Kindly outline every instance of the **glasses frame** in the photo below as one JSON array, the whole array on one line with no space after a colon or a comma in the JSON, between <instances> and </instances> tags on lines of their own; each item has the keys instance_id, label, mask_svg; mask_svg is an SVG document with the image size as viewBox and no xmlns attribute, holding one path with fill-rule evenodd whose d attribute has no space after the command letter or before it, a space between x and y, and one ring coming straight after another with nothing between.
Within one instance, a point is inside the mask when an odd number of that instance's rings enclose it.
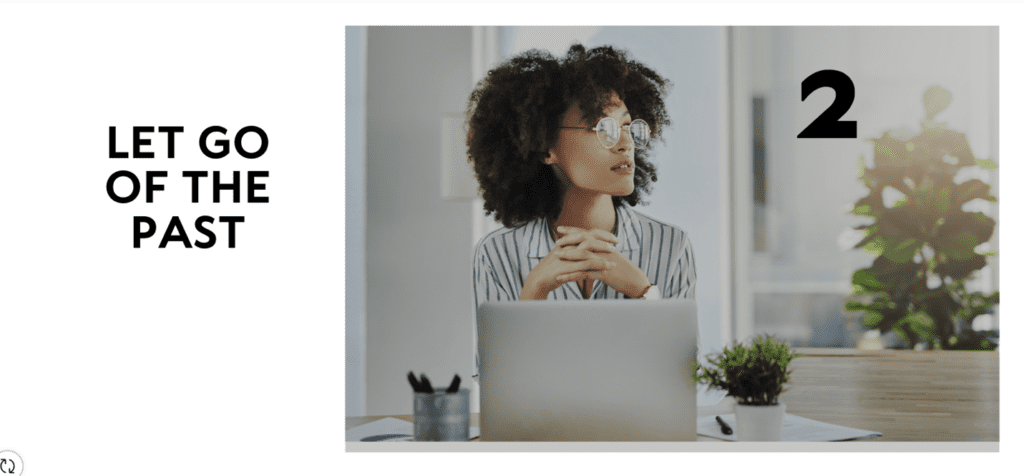
<instances>
[{"instance_id":1,"label":"glasses frame","mask_svg":"<svg viewBox=\"0 0 1024 476\"><path fill-rule=\"evenodd\" d=\"M609 116L607 116L598 121L598 124L591 128L576 126L562 126L559 128L580 129L588 129L595 132L595 136L600 144L607 149L613 148L621 139L621 132L619 137L610 145L606 145L602 142L597 134L599 124L607 119L613 121L617 127L611 130L619 130L628 132L627 136L628 136L635 147L641 148L645 147L650 140L649 138L642 145L638 145L634 139L633 134L631 129L633 125L639 123L646 127L649 135L650 133L650 127L643 119L634 119L630 121L630 124L623 124L620 126L617 120Z\"/></svg>"}]
</instances>

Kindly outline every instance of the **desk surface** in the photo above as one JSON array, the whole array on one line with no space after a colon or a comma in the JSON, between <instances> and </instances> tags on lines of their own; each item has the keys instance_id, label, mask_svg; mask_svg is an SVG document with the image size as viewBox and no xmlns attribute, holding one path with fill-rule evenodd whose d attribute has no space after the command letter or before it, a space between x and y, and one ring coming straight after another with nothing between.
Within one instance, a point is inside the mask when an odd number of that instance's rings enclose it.
<instances>
[{"instance_id":1,"label":"desk surface","mask_svg":"<svg viewBox=\"0 0 1024 476\"><path fill-rule=\"evenodd\" d=\"M883 437L862 441L978 441L997 442L999 438L999 352L961 351L916 351L902 350L860 351L852 349L802 349L795 349L804 356L793 360L791 378L781 399L786 403L788 413L833 424L881 432ZM700 407L699 416L730 413L732 402L727 398L715 407ZM374 421L386 416L347 417L346 430ZM471 414L471 425L479 427L479 414ZM411 415L390 415L411 422Z\"/></svg>"}]
</instances>

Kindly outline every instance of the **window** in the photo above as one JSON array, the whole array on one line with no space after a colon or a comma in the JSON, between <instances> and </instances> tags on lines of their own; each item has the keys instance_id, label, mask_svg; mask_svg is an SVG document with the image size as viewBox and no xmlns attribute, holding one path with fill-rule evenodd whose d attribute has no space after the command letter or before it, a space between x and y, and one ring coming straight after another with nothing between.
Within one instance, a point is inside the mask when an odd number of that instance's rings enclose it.
<instances>
[{"instance_id":1,"label":"window","mask_svg":"<svg viewBox=\"0 0 1024 476\"><path fill-rule=\"evenodd\" d=\"M845 312L843 305L850 290L853 271L870 265L874 258L861 249L851 249L862 235L852 229L868 220L848 213L867 190L858 180L858 159L873 160L872 145L867 139L880 137L884 131L900 128L919 130L924 114L922 95L929 86L940 85L953 93L953 102L937 119L966 135L976 156L997 159L997 29L978 27L739 27L730 29L732 79L734 188L736 326L738 338L768 332L799 346L854 346L865 328L858 315ZM833 103L834 91L823 87L801 101L801 83L808 75L823 69L840 70L852 79L856 88L854 103L841 119L857 121L857 139L795 139L798 133ZM971 285L988 292L998 289L998 260L992 260ZM992 171L981 171L982 179L993 185L993 193L998 196L998 175ZM997 218L996 205L985 202L981 206L988 215ZM998 250L997 236L991 243Z\"/></svg>"}]
</instances>

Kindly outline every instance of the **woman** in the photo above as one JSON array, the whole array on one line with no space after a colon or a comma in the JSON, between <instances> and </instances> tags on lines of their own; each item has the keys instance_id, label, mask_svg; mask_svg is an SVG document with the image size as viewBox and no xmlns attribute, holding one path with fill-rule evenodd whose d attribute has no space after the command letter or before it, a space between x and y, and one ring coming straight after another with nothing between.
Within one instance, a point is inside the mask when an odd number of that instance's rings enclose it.
<instances>
[{"instance_id":1,"label":"woman","mask_svg":"<svg viewBox=\"0 0 1024 476\"><path fill-rule=\"evenodd\" d=\"M485 236L477 246L474 261L475 302L541 299L619 299L694 298L696 276L692 247L688 235L679 228L634 211L657 179L655 167L648 159L651 144L670 123L664 102L670 83L624 51L608 46L589 49L577 44L570 47L566 57L558 60L545 51L532 50L510 59L488 73L471 95L467 114L469 123L468 150L483 195L485 210L506 227Z\"/></svg>"}]
</instances>

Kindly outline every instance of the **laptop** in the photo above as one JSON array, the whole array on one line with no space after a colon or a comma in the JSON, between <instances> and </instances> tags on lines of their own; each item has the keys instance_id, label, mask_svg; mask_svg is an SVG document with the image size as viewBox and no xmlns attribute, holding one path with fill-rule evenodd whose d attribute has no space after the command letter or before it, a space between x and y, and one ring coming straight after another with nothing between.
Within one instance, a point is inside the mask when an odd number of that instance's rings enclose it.
<instances>
[{"instance_id":1,"label":"laptop","mask_svg":"<svg viewBox=\"0 0 1024 476\"><path fill-rule=\"evenodd\" d=\"M481 304L478 315L478 343L480 355L480 405L481 441L696 441L696 389L690 378L697 351L697 309L693 300L599 300L595 301L537 301L491 302Z\"/></svg>"}]
</instances>

